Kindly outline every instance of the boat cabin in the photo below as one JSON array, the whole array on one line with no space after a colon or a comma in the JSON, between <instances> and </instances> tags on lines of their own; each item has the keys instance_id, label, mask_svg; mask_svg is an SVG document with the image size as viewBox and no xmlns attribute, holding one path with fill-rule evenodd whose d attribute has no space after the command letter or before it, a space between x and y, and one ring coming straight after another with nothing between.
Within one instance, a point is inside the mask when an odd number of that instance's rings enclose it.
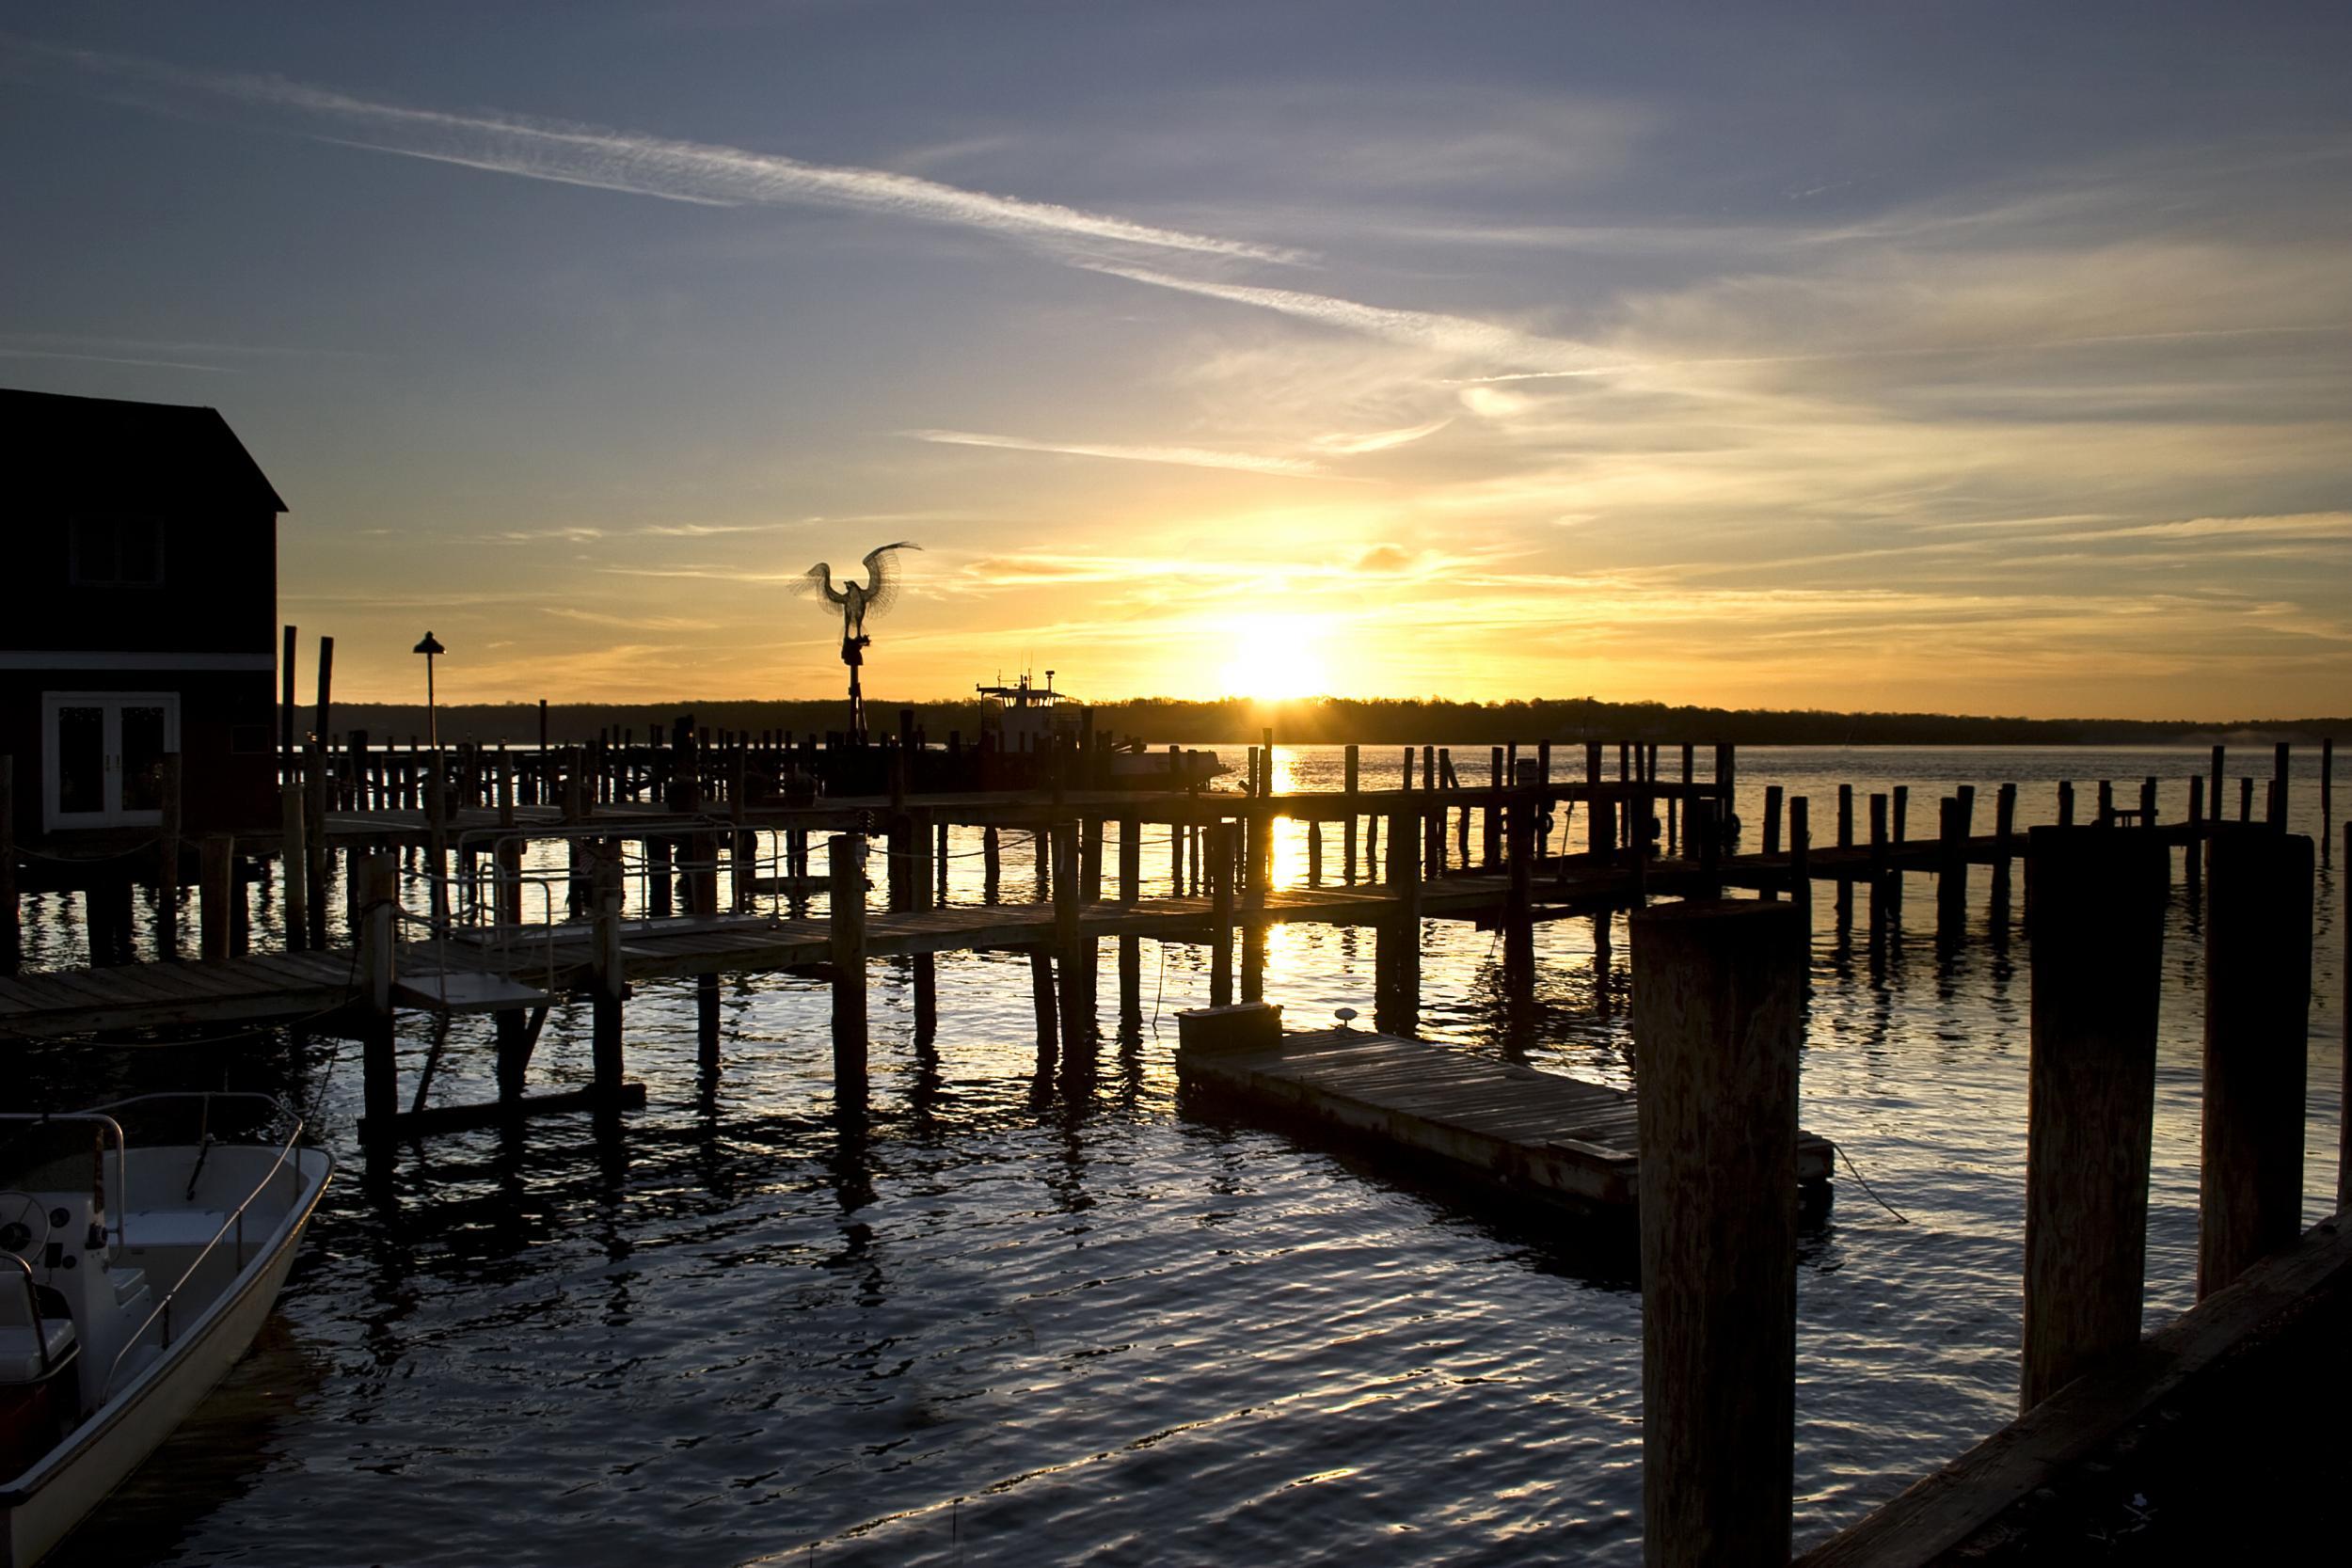
<instances>
[{"instance_id":1,"label":"boat cabin","mask_svg":"<svg viewBox=\"0 0 2352 1568\"><path fill-rule=\"evenodd\" d=\"M1066 732L1066 740L1074 741L1083 726L1083 710L1051 687L1055 672L1048 670L1044 687L1034 686L1028 673L1022 673L1017 685L980 685L975 689L980 696L993 700L995 705L982 711L983 736L993 736L995 748L1003 752L1019 753L1051 751L1056 731Z\"/></svg>"},{"instance_id":2,"label":"boat cabin","mask_svg":"<svg viewBox=\"0 0 2352 1568\"><path fill-rule=\"evenodd\" d=\"M148 831L162 823L165 753L182 754L181 818L187 832L243 832L275 823L276 523L286 506L217 410L0 388L0 461L8 477L8 542L15 600L0 637L0 753L13 757L15 829L20 841Z\"/></svg>"}]
</instances>

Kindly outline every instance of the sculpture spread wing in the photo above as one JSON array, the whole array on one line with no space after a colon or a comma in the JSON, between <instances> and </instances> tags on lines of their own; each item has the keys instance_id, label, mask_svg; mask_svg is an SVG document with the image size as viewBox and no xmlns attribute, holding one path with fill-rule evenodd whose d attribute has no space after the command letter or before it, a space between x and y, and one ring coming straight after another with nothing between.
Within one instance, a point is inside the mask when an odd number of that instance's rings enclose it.
<instances>
[{"instance_id":1,"label":"sculpture spread wing","mask_svg":"<svg viewBox=\"0 0 2352 1568\"><path fill-rule=\"evenodd\" d=\"M921 549L920 545L902 541L879 546L865 557L863 562L868 575L866 592L866 612L870 614L888 609L898 596L902 579L895 562L895 552L904 549Z\"/></svg>"},{"instance_id":2,"label":"sculpture spread wing","mask_svg":"<svg viewBox=\"0 0 2352 1568\"><path fill-rule=\"evenodd\" d=\"M819 563L811 568L794 587L794 592L811 597L819 597L836 606L847 603L847 594L834 589L829 563Z\"/></svg>"}]
</instances>

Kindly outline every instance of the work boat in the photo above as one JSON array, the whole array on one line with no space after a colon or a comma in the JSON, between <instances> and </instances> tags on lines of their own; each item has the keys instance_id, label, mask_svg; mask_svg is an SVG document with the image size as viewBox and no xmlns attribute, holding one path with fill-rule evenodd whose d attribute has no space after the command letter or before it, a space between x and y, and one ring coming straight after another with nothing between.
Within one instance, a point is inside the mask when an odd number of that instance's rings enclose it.
<instances>
[{"instance_id":1,"label":"work boat","mask_svg":"<svg viewBox=\"0 0 2352 1568\"><path fill-rule=\"evenodd\" d=\"M298 1144L302 1123L267 1096L243 1094L169 1094L138 1097L81 1113L0 1117L0 1568L35 1563L146 1459L248 1348L285 1280L300 1237L332 1172L331 1155ZM292 1130L262 1143L222 1141L224 1120L264 1124L274 1116ZM125 1138L124 1127L179 1124L178 1142Z\"/></svg>"},{"instance_id":2,"label":"work boat","mask_svg":"<svg viewBox=\"0 0 2352 1568\"><path fill-rule=\"evenodd\" d=\"M1090 723L1089 711L1052 687L1055 671L1048 670L1044 686L1035 685L1025 672L1015 685L978 685L975 691L994 705L982 709L982 732L999 752L1013 755L1041 754L1083 746ZM1230 771L1214 751L1168 749L1156 752L1132 741L1112 748L1101 783L1112 788L1171 790L1191 788Z\"/></svg>"}]
</instances>

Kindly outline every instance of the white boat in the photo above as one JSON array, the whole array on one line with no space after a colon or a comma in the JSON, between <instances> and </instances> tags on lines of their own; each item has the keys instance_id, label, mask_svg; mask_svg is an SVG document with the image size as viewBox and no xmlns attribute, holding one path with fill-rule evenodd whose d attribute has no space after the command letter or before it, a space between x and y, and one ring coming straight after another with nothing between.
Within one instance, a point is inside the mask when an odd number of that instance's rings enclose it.
<instances>
[{"instance_id":1,"label":"white boat","mask_svg":"<svg viewBox=\"0 0 2352 1568\"><path fill-rule=\"evenodd\" d=\"M1038 687L1025 672L1015 685L979 685L975 690L995 705L982 709L982 731L1000 752L1014 754L1043 752L1078 746L1086 710L1052 686L1055 671L1046 671L1046 684ZM1213 750L1169 748L1154 752L1135 743L1113 748L1102 783L1112 788L1175 790L1198 787L1231 770Z\"/></svg>"},{"instance_id":2,"label":"white boat","mask_svg":"<svg viewBox=\"0 0 2352 1568\"><path fill-rule=\"evenodd\" d=\"M220 1141L215 1124L241 1111L284 1109L265 1095L149 1095L76 1114L0 1116L0 1568L24 1568L43 1556L151 1453L246 1352L273 1306L333 1167L328 1152L300 1146L301 1124L263 1144ZM195 1134L190 1142L126 1141L123 1128L176 1112Z\"/></svg>"}]
</instances>

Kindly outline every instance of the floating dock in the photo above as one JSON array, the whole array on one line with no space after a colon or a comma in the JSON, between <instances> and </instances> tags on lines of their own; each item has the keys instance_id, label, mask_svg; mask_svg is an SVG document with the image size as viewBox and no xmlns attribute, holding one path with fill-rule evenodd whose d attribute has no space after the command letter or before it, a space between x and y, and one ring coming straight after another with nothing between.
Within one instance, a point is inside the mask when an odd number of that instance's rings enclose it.
<instances>
[{"instance_id":1,"label":"floating dock","mask_svg":"<svg viewBox=\"0 0 2352 1568\"><path fill-rule=\"evenodd\" d=\"M1344 1027L1313 1032L1281 1033L1279 1006L1245 1005L1181 1014L1182 1042L1176 1060L1183 1085L1294 1118L1326 1124L1408 1157L1415 1168L1438 1171L1516 1197L1542 1200L1586 1215L1629 1217L1634 1212L1639 1160L1636 1097L1629 1091L1415 1038ZM1797 1163L1801 1187L1812 1202L1826 1200L1836 1149L1827 1139L1800 1132Z\"/></svg>"}]
</instances>

